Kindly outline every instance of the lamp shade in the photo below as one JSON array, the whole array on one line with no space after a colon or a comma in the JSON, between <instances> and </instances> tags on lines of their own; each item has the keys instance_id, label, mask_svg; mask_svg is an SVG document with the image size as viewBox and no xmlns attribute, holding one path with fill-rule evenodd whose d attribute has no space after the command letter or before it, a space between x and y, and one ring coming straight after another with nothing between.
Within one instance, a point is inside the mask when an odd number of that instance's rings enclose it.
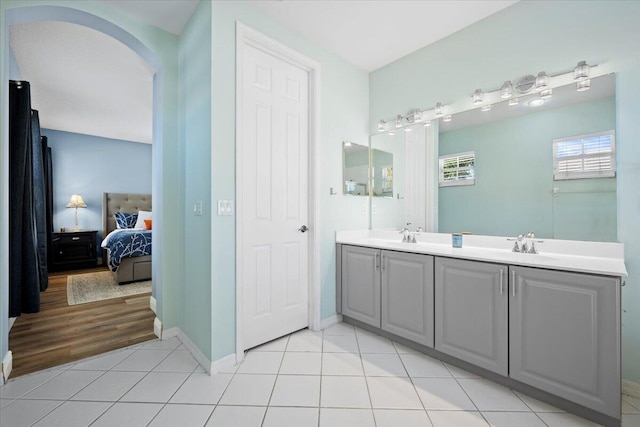
<instances>
[{"instance_id":1,"label":"lamp shade","mask_svg":"<svg viewBox=\"0 0 640 427\"><path fill-rule=\"evenodd\" d=\"M65 206L68 208L87 208L87 206L83 199L81 195L72 195L70 200L68 204Z\"/></svg>"}]
</instances>

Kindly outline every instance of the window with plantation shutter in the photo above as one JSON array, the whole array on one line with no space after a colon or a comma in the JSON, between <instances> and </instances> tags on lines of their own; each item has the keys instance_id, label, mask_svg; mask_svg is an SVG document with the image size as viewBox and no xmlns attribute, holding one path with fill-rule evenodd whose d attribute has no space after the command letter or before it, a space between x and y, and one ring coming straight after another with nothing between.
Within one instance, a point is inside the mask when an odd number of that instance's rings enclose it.
<instances>
[{"instance_id":1,"label":"window with plantation shutter","mask_svg":"<svg viewBox=\"0 0 640 427\"><path fill-rule=\"evenodd\" d=\"M464 153L458 153L439 157L439 186L450 186L473 185L475 182L475 152L466 152Z\"/></svg>"},{"instance_id":2,"label":"window with plantation shutter","mask_svg":"<svg viewBox=\"0 0 640 427\"><path fill-rule=\"evenodd\" d=\"M553 139L554 173L554 180L564 180L590 178L615 177L615 135L614 131L603 132L558 139Z\"/></svg>"}]
</instances>

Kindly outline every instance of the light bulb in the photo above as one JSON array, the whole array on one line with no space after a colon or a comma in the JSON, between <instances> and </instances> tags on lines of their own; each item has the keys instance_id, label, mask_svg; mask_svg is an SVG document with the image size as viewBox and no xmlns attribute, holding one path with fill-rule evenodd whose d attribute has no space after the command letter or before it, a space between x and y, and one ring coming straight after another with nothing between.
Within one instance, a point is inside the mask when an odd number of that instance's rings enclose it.
<instances>
[{"instance_id":1,"label":"light bulb","mask_svg":"<svg viewBox=\"0 0 640 427\"><path fill-rule=\"evenodd\" d=\"M432 124L431 120L428 120L424 122L423 126L426 127L430 127Z\"/></svg>"},{"instance_id":2,"label":"light bulb","mask_svg":"<svg viewBox=\"0 0 640 427\"><path fill-rule=\"evenodd\" d=\"M452 120L452 116L451 115L447 115L443 117L443 121L446 122L450 122Z\"/></svg>"},{"instance_id":3,"label":"light bulb","mask_svg":"<svg viewBox=\"0 0 640 427\"><path fill-rule=\"evenodd\" d=\"M549 88L542 90L540 93L540 97L543 99L548 99L552 97L552 89L550 88Z\"/></svg>"},{"instance_id":4,"label":"light bulb","mask_svg":"<svg viewBox=\"0 0 640 427\"><path fill-rule=\"evenodd\" d=\"M513 86L511 82L512 81L505 81L501 89L501 98L503 99L507 99L512 97L513 91Z\"/></svg>"},{"instance_id":5,"label":"light bulb","mask_svg":"<svg viewBox=\"0 0 640 427\"><path fill-rule=\"evenodd\" d=\"M435 117L442 117L444 113L442 104L438 102L435 107L434 112Z\"/></svg>"},{"instance_id":6,"label":"light bulb","mask_svg":"<svg viewBox=\"0 0 640 427\"><path fill-rule=\"evenodd\" d=\"M577 65L574 70L574 81L579 82L579 81L583 81L589 79L589 74L590 68L586 61L580 61Z\"/></svg>"},{"instance_id":7,"label":"light bulb","mask_svg":"<svg viewBox=\"0 0 640 427\"><path fill-rule=\"evenodd\" d=\"M474 105L480 105L483 103L484 99L484 94L481 89L476 89L473 95L472 96L472 100Z\"/></svg>"},{"instance_id":8,"label":"light bulb","mask_svg":"<svg viewBox=\"0 0 640 427\"><path fill-rule=\"evenodd\" d=\"M576 84L576 90L579 92L586 91L590 89L590 79L584 79L586 80L578 81Z\"/></svg>"},{"instance_id":9,"label":"light bulb","mask_svg":"<svg viewBox=\"0 0 640 427\"><path fill-rule=\"evenodd\" d=\"M395 126L396 128L400 128L402 125L402 117L401 115L397 115L396 122L395 121Z\"/></svg>"},{"instance_id":10,"label":"light bulb","mask_svg":"<svg viewBox=\"0 0 640 427\"><path fill-rule=\"evenodd\" d=\"M536 78L535 85L536 92L537 91L541 91L548 88L548 77L544 71L541 71Z\"/></svg>"},{"instance_id":11,"label":"light bulb","mask_svg":"<svg viewBox=\"0 0 640 427\"><path fill-rule=\"evenodd\" d=\"M385 124L384 120L380 120L378 123L378 128L377 126L378 132L383 132L385 129Z\"/></svg>"}]
</instances>

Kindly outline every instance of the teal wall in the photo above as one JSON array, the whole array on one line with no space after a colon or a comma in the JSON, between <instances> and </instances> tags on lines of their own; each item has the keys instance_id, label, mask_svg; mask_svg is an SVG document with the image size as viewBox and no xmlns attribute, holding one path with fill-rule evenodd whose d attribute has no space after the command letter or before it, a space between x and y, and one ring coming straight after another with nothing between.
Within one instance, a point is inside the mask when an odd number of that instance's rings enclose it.
<instances>
[{"instance_id":1,"label":"teal wall","mask_svg":"<svg viewBox=\"0 0 640 427\"><path fill-rule=\"evenodd\" d=\"M370 74L370 132L374 132L378 121L415 108L431 108L437 101L446 104L471 96L475 88L495 88L505 80L545 70L550 74L569 70L582 60L598 64L597 74L616 72L616 105L617 119L616 134L618 171L617 178L617 211L618 241L625 243L626 265L630 275L622 292L623 320L623 377L640 383L640 256L640 187L640 145L636 142L640 131L640 48L640 2L626 1L563 1L543 2L521 1L434 44L430 45Z\"/></svg>"},{"instance_id":2,"label":"teal wall","mask_svg":"<svg viewBox=\"0 0 640 427\"><path fill-rule=\"evenodd\" d=\"M176 287L185 279L181 253L183 245L183 229L175 224L183 224L183 183L184 171L178 135L178 37L119 12L106 3L92 2L41 0L32 1L18 0L2 0L0 4L0 47L3 53L9 51L8 32L8 11L16 12L30 20L71 20L77 23L82 22L106 33L116 33L126 39L125 44L132 48L160 72L155 78L161 86L154 93L154 105L158 106L158 120L154 121L154 135L158 142L153 149L154 164L153 181L155 211L160 211L162 222L169 225L156 230L154 241L168 242L162 248L162 254L154 252L154 270L158 269L158 281L162 279L162 285L156 289L158 300L158 314L166 328L177 326ZM3 131L0 137L0 213L3 217L2 224L8 224L8 205L7 168L8 164L7 105L7 85L3 83L0 87L0 127ZM7 244L7 228L0 228L0 355L4 355L8 348L6 311L8 307ZM8 81L9 64L8 55L3 55L0 70L0 82Z\"/></svg>"},{"instance_id":3,"label":"teal wall","mask_svg":"<svg viewBox=\"0 0 640 427\"><path fill-rule=\"evenodd\" d=\"M615 129L615 98L604 98L596 101L536 112L513 118L440 133L439 138L440 156L469 151L475 151L475 185L439 187L439 231L446 233L468 231L474 234L512 236L534 230L537 237L600 241L617 241L615 178L554 181L552 139L581 135ZM554 197L553 187L560 189Z\"/></svg>"},{"instance_id":4,"label":"teal wall","mask_svg":"<svg viewBox=\"0 0 640 427\"><path fill-rule=\"evenodd\" d=\"M184 151L184 202L183 209L184 221L182 229L184 233L184 279L177 292L178 316L178 326L203 352L207 358L211 358L211 271L210 267L211 251L211 193L210 189L211 173L211 2L202 1L191 18L180 37L179 51L180 123L180 142ZM198 200L202 200L203 216L194 216L193 205Z\"/></svg>"},{"instance_id":5,"label":"teal wall","mask_svg":"<svg viewBox=\"0 0 640 427\"><path fill-rule=\"evenodd\" d=\"M212 101L212 199L235 199L235 36L235 22L239 21L257 30L320 63L321 68L320 155L320 219L321 235L320 270L322 285L322 319L335 315L335 233L336 229L368 228L367 216L360 214L360 203L367 203L361 197L329 196L329 188L342 189L342 141L347 140L367 146L368 136L368 79L366 73L271 20L244 2L212 2L212 91L214 95ZM214 215L212 219L212 293L211 297L213 361L235 351L235 254L236 250L234 217Z\"/></svg>"}]
</instances>

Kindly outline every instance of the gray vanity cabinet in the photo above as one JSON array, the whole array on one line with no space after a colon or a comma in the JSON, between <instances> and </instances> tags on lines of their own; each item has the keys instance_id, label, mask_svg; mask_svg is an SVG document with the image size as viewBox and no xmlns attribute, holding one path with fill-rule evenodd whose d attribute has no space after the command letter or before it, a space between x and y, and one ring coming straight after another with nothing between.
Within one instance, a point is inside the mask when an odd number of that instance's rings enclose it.
<instances>
[{"instance_id":1,"label":"gray vanity cabinet","mask_svg":"<svg viewBox=\"0 0 640 427\"><path fill-rule=\"evenodd\" d=\"M435 262L435 346L437 350L504 376L508 375L508 327L507 266L482 262L436 257Z\"/></svg>"},{"instance_id":2,"label":"gray vanity cabinet","mask_svg":"<svg viewBox=\"0 0 640 427\"><path fill-rule=\"evenodd\" d=\"M388 251L382 250L381 255L381 266L382 314L381 319L382 329L394 334L429 347L434 347L434 293L433 270L434 257L426 255Z\"/></svg>"},{"instance_id":3,"label":"gray vanity cabinet","mask_svg":"<svg viewBox=\"0 0 640 427\"><path fill-rule=\"evenodd\" d=\"M342 271L341 275L342 287L342 295L341 302L342 314L370 325L381 328L381 306L380 299L381 293L380 280L380 250L376 249L354 246L342 245Z\"/></svg>"},{"instance_id":4,"label":"gray vanity cabinet","mask_svg":"<svg viewBox=\"0 0 640 427\"><path fill-rule=\"evenodd\" d=\"M620 311L619 278L519 267L510 267L510 374L511 378L572 401L597 411L620 418Z\"/></svg>"}]
</instances>

